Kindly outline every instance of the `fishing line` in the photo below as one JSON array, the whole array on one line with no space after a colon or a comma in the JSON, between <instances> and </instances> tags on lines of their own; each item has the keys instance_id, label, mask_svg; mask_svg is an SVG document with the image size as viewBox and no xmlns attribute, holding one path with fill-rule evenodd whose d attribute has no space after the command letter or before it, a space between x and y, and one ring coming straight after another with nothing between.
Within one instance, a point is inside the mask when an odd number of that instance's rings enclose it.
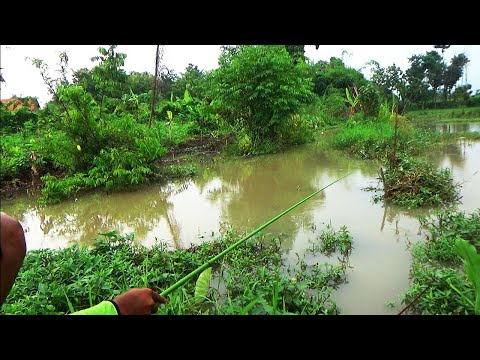
<instances>
[{"instance_id":1,"label":"fishing line","mask_svg":"<svg viewBox=\"0 0 480 360\"><path fill-rule=\"evenodd\" d=\"M209 267L215 262L222 257L237 247L248 239L256 234L283 216L287 213L317 194L339 181L351 175L351 173L338 179L319 190L316 191L295 204L259 227L221 252L193 271L172 285L161 293L162 296L166 296L181 286L193 277Z\"/></svg>"}]
</instances>

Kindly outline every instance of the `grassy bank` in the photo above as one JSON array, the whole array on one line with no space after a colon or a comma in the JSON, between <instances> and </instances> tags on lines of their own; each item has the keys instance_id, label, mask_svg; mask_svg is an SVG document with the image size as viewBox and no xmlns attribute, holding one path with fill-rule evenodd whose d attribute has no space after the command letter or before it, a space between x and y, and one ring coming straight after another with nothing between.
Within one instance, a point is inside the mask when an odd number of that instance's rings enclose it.
<instances>
[{"instance_id":1,"label":"grassy bank","mask_svg":"<svg viewBox=\"0 0 480 360\"><path fill-rule=\"evenodd\" d=\"M165 244L159 244L151 248L145 248L134 241L132 236L119 236L114 232L102 235L92 249L75 246L60 250L35 250L28 252L24 263L12 290L0 312L4 314L68 314L73 309L77 311L119 294L133 287L150 287L162 291L192 271L239 239L242 235L229 228L220 239L184 250L168 251ZM213 266L213 274L205 300L199 303L195 297L195 279L188 282L182 287L170 294L168 303L159 309L159 314L338 314L339 310L331 298L332 290L345 282L348 257L352 249L352 239L345 226L337 231L327 227L303 257L299 255L297 264L287 264L282 252L281 238L268 242L262 237L252 238L230 253ZM334 263L319 263L314 261L315 251L332 256Z\"/></svg>"},{"instance_id":2,"label":"grassy bank","mask_svg":"<svg viewBox=\"0 0 480 360\"><path fill-rule=\"evenodd\" d=\"M468 108L437 109L420 110L410 111L405 114L406 118L412 121L419 122L475 122L480 121L480 107L470 107Z\"/></svg>"}]
</instances>

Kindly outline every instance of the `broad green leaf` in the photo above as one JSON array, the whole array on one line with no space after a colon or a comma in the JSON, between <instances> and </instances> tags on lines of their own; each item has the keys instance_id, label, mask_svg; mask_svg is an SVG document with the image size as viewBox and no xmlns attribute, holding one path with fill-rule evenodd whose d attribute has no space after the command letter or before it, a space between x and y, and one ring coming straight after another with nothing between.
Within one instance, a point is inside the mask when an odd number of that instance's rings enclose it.
<instances>
[{"instance_id":1,"label":"broad green leaf","mask_svg":"<svg viewBox=\"0 0 480 360\"><path fill-rule=\"evenodd\" d=\"M188 90L186 89L184 93L184 101L186 102L190 102L192 99L189 94Z\"/></svg>"},{"instance_id":2,"label":"broad green leaf","mask_svg":"<svg viewBox=\"0 0 480 360\"><path fill-rule=\"evenodd\" d=\"M195 288L194 301L197 304L203 301L206 297L209 287L212 274L212 268L210 267L203 271L199 276L197 280Z\"/></svg>"},{"instance_id":3,"label":"broad green leaf","mask_svg":"<svg viewBox=\"0 0 480 360\"><path fill-rule=\"evenodd\" d=\"M349 91L347 87L345 90L346 90L346 95L347 99L351 105L353 105L353 101L352 99Z\"/></svg>"},{"instance_id":4,"label":"broad green leaf","mask_svg":"<svg viewBox=\"0 0 480 360\"><path fill-rule=\"evenodd\" d=\"M471 245L466 241L461 238L457 237L455 241L455 245L457 253L463 258L468 279L469 279L473 286L476 296L475 308L475 312L477 315L480 314L480 254L476 250L475 246Z\"/></svg>"}]
</instances>

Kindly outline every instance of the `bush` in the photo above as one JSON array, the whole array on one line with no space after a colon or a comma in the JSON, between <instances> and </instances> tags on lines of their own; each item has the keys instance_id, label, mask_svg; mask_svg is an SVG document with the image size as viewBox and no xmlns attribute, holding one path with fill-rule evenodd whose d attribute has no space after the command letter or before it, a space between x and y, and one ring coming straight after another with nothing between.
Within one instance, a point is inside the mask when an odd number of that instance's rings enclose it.
<instances>
[{"instance_id":1,"label":"bush","mask_svg":"<svg viewBox=\"0 0 480 360\"><path fill-rule=\"evenodd\" d=\"M302 104L308 103L313 100L312 83L308 75L308 67L303 61L295 65L284 46L243 46L229 61L225 58L220 59L221 66L211 74L215 85L213 94L215 107L221 115L232 125L237 125L246 131L252 142L254 147L258 146L261 142L268 139L273 140L277 139L284 129L291 125L287 123L300 108Z\"/></svg>"}]
</instances>

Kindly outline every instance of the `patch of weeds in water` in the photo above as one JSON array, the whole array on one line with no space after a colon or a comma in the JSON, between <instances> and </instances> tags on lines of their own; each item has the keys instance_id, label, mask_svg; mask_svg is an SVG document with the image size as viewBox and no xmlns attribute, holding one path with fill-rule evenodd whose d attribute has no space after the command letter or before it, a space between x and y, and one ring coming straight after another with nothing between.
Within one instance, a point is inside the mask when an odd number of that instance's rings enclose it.
<instances>
[{"instance_id":1,"label":"patch of weeds in water","mask_svg":"<svg viewBox=\"0 0 480 360\"><path fill-rule=\"evenodd\" d=\"M167 251L167 244L159 243L150 248L146 248L135 241L133 235L120 236L117 230L101 234L92 248L83 247L76 245L62 250L35 250L29 251L15 283L1 310L0 314L65 314L83 309L107 299L111 299L131 288L148 286L161 291L176 282L237 241L242 236L229 226L220 238L181 250ZM287 266L279 237L267 242L263 236L257 236L231 252L212 266L212 278L207 291L204 283L201 292L193 279L168 296L169 301L159 309L158 314L337 314L338 310L331 297L332 289L344 282L346 265L318 264L309 265L305 263L295 267Z\"/></svg>"},{"instance_id":2,"label":"patch of weeds in water","mask_svg":"<svg viewBox=\"0 0 480 360\"><path fill-rule=\"evenodd\" d=\"M374 203L383 200L398 205L413 208L424 206L430 206L449 205L456 204L460 200L459 191L460 185L453 183L451 172L449 168L438 169L426 161L409 157L404 157L399 166L386 170L383 174L383 168L380 172L380 177L383 182L383 195L374 195ZM372 188L368 188L365 190L372 190Z\"/></svg>"},{"instance_id":3,"label":"patch of weeds in water","mask_svg":"<svg viewBox=\"0 0 480 360\"><path fill-rule=\"evenodd\" d=\"M316 250L324 255L329 256L338 251L343 257L348 257L352 250L352 246L353 240L346 226L341 226L339 230L337 231L334 230L331 224L327 224L326 228L322 230L321 234L317 237L317 241L312 243L310 250L314 255Z\"/></svg>"},{"instance_id":4,"label":"patch of weeds in water","mask_svg":"<svg viewBox=\"0 0 480 360\"><path fill-rule=\"evenodd\" d=\"M413 259L410 271L411 286L404 295L403 303L407 304L414 303L408 308L408 313L415 314L474 314L475 292L475 287L465 273L463 261L454 244L461 239L474 246L478 253L480 246L480 209L469 214L451 209L444 209L429 217L421 218L420 222L429 232L424 242L414 244L411 249Z\"/></svg>"}]
</instances>

